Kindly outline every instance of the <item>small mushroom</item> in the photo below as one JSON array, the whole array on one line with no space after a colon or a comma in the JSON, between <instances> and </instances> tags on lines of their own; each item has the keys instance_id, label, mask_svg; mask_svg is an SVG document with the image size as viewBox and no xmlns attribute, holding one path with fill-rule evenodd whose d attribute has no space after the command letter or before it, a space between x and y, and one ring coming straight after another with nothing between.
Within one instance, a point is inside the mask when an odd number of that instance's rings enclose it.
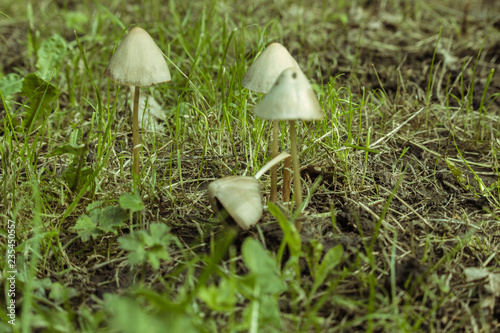
<instances>
[{"instance_id":1,"label":"small mushroom","mask_svg":"<svg viewBox=\"0 0 500 333\"><path fill-rule=\"evenodd\" d=\"M297 208L302 204L302 195L296 138L295 120L302 120L306 121L321 120L323 117L323 113L312 87L305 76L300 69L293 67L283 71L272 88L268 93L254 109L255 114L263 119L280 120L288 120L290 125L291 154L293 167L294 185L296 202ZM300 231L300 220L296 220L296 228Z\"/></svg>"},{"instance_id":2,"label":"small mushroom","mask_svg":"<svg viewBox=\"0 0 500 333\"><path fill-rule=\"evenodd\" d=\"M264 50L253 64L248 69L242 81L242 86L252 91L262 93L266 93L270 90L282 71L290 67L300 67L284 46L278 43L272 43ZM278 139L279 125L278 120L273 120L272 158L278 156ZM274 166L271 171L271 190L270 201L276 202L277 198L277 166Z\"/></svg>"},{"instance_id":3,"label":"small mushroom","mask_svg":"<svg viewBox=\"0 0 500 333\"><path fill-rule=\"evenodd\" d=\"M141 142L139 130L138 109L140 90L140 86L148 86L166 82L171 80L170 72L162 52L148 33L143 29L139 27L135 27L129 31L127 35L118 46L115 52L111 58L104 74L111 79L121 84L135 87L132 126L133 124L133 174L140 175L139 151Z\"/></svg>"},{"instance_id":4,"label":"small mushroom","mask_svg":"<svg viewBox=\"0 0 500 333\"><path fill-rule=\"evenodd\" d=\"M263 208L260 194L261 186L259 181L255 177L241 176L231 176L216 180L210 184L208 189L209 201L213 210L217 215L219 219L229 224L234 224L234 222L243 229L247 229L258 222L262 215Z\"/></svg>"},{"instance_id":5,"label":"small mushroom","mask_svg":"<svg viewBox=\"0 0 500 333\"><path fill-rule=\"evenodd\" d=\"M208 193L209 201L214 212L220 220L229 224L236 224L241 228L245 230L256 224L261 219L263 208L262 201L260 192L261 186L258 180L267 170L282 160L290 156L290 154L284 152L279 155L268 162L256 173L254 177L244 176L232 176L219 179L211 183L208 188Z\"/></svg>"}]
</instances>

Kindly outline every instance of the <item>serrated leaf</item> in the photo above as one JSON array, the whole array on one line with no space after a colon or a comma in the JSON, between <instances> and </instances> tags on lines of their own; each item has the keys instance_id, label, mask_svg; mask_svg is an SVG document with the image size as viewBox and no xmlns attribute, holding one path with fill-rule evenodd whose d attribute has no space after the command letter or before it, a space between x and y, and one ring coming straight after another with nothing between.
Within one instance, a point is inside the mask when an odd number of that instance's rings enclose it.
<instances>
[{"instance_id":1,"label":"serrated leaf","mask_svg":"<svg viewBox=\"0 0 500 333\"><path fill-rule=\"evenodd\" d=\"M149 262L154 269L158 269L162 260L167 261L171 259L168 249L171 242L176 240L175 236L170 234L168 226L160 223L155 223L150 225L150 230L137 230L128 235L123 236L118 239L119 247L127 251L128 251L127 257L131 265L142 264Z\"/></svg>"},{"instance_id":2,"label":"serrated leaf","mask_svg":"<svg viewBox=\"0 0 500 333\"><path fill-rule=\"evenodd\" d=\"M106 233L108 232L112 232L115 234L117 234L116 228L123 226L125 221L128 219L128 215L125 210L118 206L108 206L104 208L99 212L97 224L99 229L100 229Z\"/></svg>"},{"instance_id":3,"label":"serrated leaf","mask_svg":"<svg viewBox=\"0 0 500 333\"><path fill-rule=\"evenodd\" d=\"M205 287L201 287L197 295L197 296L209 306L209 308L215 311L229 311L233 310L235 305L237 302L236 292L236 288L233 283L230 282L226 279L222 279L218 286L212 285Z\"/></svg>"},{"instance_id":4,"label":"serrated leaf","mask_svg":"<svg viewBox=\"0 0 500 333\"><path fill-rule=\"evenodd\" d=\"M0 80L0 91L1 91L4 98L5 99L9 99L10 96L21 91L22 87L23 78L21 78L19 74L14 73L10 73L10 74L3 76Z\"/></svg>"},{"instance_id":5,"label":"serrated leaf","mask_svg":"<svg viewBox=\"0 0 500 333\"><path fill-rule=\"evenodd\" d=\"M342 245L337 245L329 250L324 256L322 262L318 267L315 273L315 279L311 294L314 294L315 292L324 281L328 275L328 273L334 269L340 262L343 254L343 249Z\"/></svg>"},{"instance_id":6,"label":"serrated leaf","mask_svg":"<svg viewBox=\"0 0 500 333\"><path fill-rule=\"evenodd\" d=\"M145 209L145 206L139 196L129 193L124 193L120 196L119 201L119 203L122 208L125 209L131 210L132 212L141 211Z\"/></svg>"},{"instance_id":7,"label":"serrated leaf","mask_svg":"<svg viewBox=\"0 0 500 333\"><path fill-rule=\"evenodd\" d=\"M101 207L103 203L101 202L103 201L98 200L93 202L87 206L86 211L89 212L97 208Z\"/></svg>"},{"instance_id":8,"label":"serrated leaf","mask_svg":"<svg viewBox=\"0 0 500 333\"><path fill-rule=\"evenodd\" d=\"M37 59L36 66L38 70L40 77L48 81L53 74L52 72L59 67L67 52L68 45L65 39L59 35L55 34L47 40L43 41L37 53Z\"/></svg>"},{"instance_id":9,"label":"serrated leaf","mask_svg":"<svg viewBox=\"0 0 500 333\"><path fill-rule=\"evenodd\" d=\"M73 228L73 230L77 231L79 236L83 242L87 242L92 235L93 240L94 239L98 236L102 234L102 232L97 229L96 225L88 215L84 215L80 216L75 225Z\"/></svg>"},{"instance_id":10,"label":"serrated leaf","mask_svg":"<svg viewBox=\"0 0 500 333\"><path fill-rule=\"evenodd\" d=\"M23 124L24 129L29 129L33 123L39 118L44 116L50 109L49 104L53 102L57 96L58 92L56 87L50 83L44 80L37 75L33 73L26 76L23 80L21 94L28 98L28 106Z\"/></svg>"},{"instance_id":11,"label":"serrated leaf","mask_svg":"<svg viewBox=\"0 0 500 333\"><path fill-rule=\"evenodd\" d=\"M278 273L278 269L276 263L266 250L262 246L259 242L252 238L247 238L242 245L242 250L243 260L252 273L256 276L256 283L258 283L263 293L282 293L286 288Z\"/></svg>"}]
</instances>

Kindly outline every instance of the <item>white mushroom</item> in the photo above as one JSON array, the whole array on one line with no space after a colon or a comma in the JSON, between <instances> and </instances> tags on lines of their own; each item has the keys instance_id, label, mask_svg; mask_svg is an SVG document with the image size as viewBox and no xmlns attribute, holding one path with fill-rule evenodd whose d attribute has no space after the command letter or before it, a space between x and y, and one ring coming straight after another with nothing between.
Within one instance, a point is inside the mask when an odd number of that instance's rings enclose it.
<instances>
[{"instance_id":1,"label":"white mushroom","mask_svg":"<svg viewBox=\"0 0 500 333\"><path fill-rule=\"evenodd\" d=\"M256 173L254 177L242 176L233 176L222 178L210 183L208 190L209 201L214 212L220 220L229 224L236 224L241 228L245 230L256 224L260 219L262 215L263 207L260 194L261 186L258 180L267 170L282 160L290 156L290 154L284 152L279 155L268 162Z\"/></svg>"},{"instance_id":2,"label":"white mushroom","mask_svg":"<svg viewBox=\"0 0 500 333\"><path fill-rule=\"evenodd\" d=\"M290 128L291 151L293 167L294 185L296 202L297 208L302 204L302 196L296 139L295 120L302 120L306 121L319 120L323 119L323 113L316 96L312 88L307 79L300 69L293 67L282 72L272 88L268 93L254 109L255 114L263 119L280 120L289 120ZM300 221L297 220L297 229L300 230Z\"/></svg>"},{"instance_id":3,"label":"white mushroom","mask_svg":"<svg viewBox=\"0 0 500 333\"><path fill-rule=\"evenodd\" d=\"M140 86L148 86L161 83L166 82L171 80L171 76L162 52L148 33L143 29L139 27L135 27L129 31L127 35L118 46L109 63L104 73L108 77L117 82L124 85L135 86L133 116L133 173L140 175L140 169L139 156L140 140L138 114L138 107L140 92Z\"/></svg>"},{"instance_id":4,"label":"white mushroom","mask_svg":"<svg viewBox=\"0 0 500 333\"><path fill-rule=\"evenodd\" d=\"M242 86L252 91L263 93L267 93L272 87L282 71L290 67L300 67L284 46L278 43L272 43L265 49L247 71L242 81ZM273 120L272 158L278 156L278 139L279 125L278 120ZM277 198L277 166L274 166L271 171L271 190L270 201L276 202Z\"/></svg>"}]
</instances>

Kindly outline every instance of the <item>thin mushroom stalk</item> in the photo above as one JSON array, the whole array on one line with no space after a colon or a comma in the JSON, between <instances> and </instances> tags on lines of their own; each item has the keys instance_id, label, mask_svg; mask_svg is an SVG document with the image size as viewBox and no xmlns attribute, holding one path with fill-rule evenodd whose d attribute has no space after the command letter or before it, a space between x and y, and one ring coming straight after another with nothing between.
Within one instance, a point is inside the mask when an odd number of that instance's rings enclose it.
<instances>
[{"instance_id":1,"label":"thin mushroom stalk","mask_svg":"<svg viewBox=\"0 0 500 333\"><path fill-rule=\"evenodd\" d=\"M134 96L133 117L132 125L133 129L133 172L136 176L140 174L140 163L139 156L141 141L139 129L139 114L138 110L139 106L140 88L139 86L135 86Z\"/></svg>"},{"instance_id":2,"label":"thin mushroom stalk","mask_svg":"<svg viewBox=\"0 0 500 333\"><path fill-rule=\"evenodd\" d=\"M285 69L292 67L299 69L299 65L286 49L284 46L278 43L272 43L264 50L250 67L246 73L242 81L242 86L250 90L261 93L267 93L273 86L276 80ZM271 187L270 202L276 202L278 196L277 192L278 173L277 171L278 167L274 166L271 170ZM279 121L273 119L272 132L272 158L278 156L278 145Z\"/></svg>"},{"instance_id":3,"label":"thin mushroom stalk","mask_svg":"<svg viewBox=\"0 0 500 333\"><path fill-rule=\"evenodd\" d=\"M136 176L135 179L140 175L140 150L141 144L139 124L139 107L140 87L153 85L166 82L171 80L170 73L162 52L148 33L143 29L139 27L135 27L130 30L126 36L117 47L104 73L108 77L117 83L129 86L134 87L134 97L132 121L133 143L133 153L132 174Z\"/></svg>"},{"instance_id":4,"label":"thin mushroom stalk","mask_svg":"<svg viewBox=\"0 0 500 333\"><path fill-rule=\"evenodd\" d=\"M298 159L295 120L301 120L306 121L321 120L323 117L323 113L312 88L307 79L300 69L295 67L291 67L284 70L277 79L272 88L255 108L254 111L256 115L262 118L276 120L288 120L290 125L290 133L291 155L293 167L294 188L296 208L300 208L302 201L302 195L299 162ZM286 168L284 173L283 188L283 197L285 202L289 196L289 182L286 176L288 168ZM301 226L301 221L296 219L296 227L300 232Z\"/></svg>"},{"instance_id":5,"label":"thin mushroom stalk","mask_svg":"<svg viewBox=\"0 0 500 333\"><path fill-rule=\"evenodd\" d=\"M293 171L294 183L294 187L296 206L298 209L302 203L302 192L301 185L300 170L298 158L298 153L297 148L296 137L295 120L289 120L290 128L291 152ZM296 224L297 230L301 230L301 225L300 220L296 220Z\"/></svg>"},{"instance_id":6,"label":"thin mushroom stalk","mask_svg":"<svg viewBox=\"0 0 500 333\"><path fill-rule=\"evenodd\" d=\"M270 201L272 202L276 202L277 200L277 171L278 167L279 166L275 165L271 167L271 190ZM273 128L272 145L272 157L274 158L278 156L278 139L279 125L279 121L277 120L273 120L272 124Z\"/></svg>"}]
</instances>

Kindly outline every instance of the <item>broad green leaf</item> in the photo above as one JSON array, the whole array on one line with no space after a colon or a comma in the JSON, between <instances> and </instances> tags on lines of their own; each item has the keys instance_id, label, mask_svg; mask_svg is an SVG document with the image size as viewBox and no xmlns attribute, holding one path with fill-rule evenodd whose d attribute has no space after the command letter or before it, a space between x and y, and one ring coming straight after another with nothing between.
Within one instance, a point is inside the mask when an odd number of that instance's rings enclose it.
<instances>
[{"instance_id":1,"label":"broad green leaf","mask_svg":"<svg viewBox=\"0 0 500 333\"><path fill-rule=\"evenodd\" d=\"M279 276L276 263L266 250L262 246L259 242L252 238L247 238L242 245L242 250L243 260L256 279L256 283L260 286L262 293L271 293L275 294L283 292L286 288L284 283Z\"/></svg>"},{"instance_id":2,"label":"broad green leaf","mask_svg":"<svg viewBox=\"0 0 500 333\"><path fill-rule=\"evenodd\" d=\"M97 208L101 207L103 203L101 202L103 201L98 200L93 202L87 206L86 211L89 212Z\"/></svg>"},{"instance_id":3,"label":"broad green leaf","mask_svg":"<svg viewBox=\"0 0 500 333\"><path fill-rule=\"evenodd\" d=\"M57 88L50 83L42 79L36 74L32 73L25 77L22 84L22 95L28 98L28 105L23 125L24 129L29 129L33 123L39 118L44 117L49 110L50 112L49 104L55 100L58 94Z\"/></svg>"},{"instance_id":4,"label":"broad green leaf","mask_svg":"<svg viewBox=\"0 0 500 333\"><path fill-rule=\"evenodd\" d=\"M139 332L144 333L154 333L165 332L166 324L164 320L146 311L147 307L145 307L136 300L138 299L128 296L121 296L111 295L105 298L105 309L112 315L109 319L109 325L111 329L117 332L130 333L135 333Z\"/></svg>"},{"instance_id":5,"label":"broad green leaf","mask_svg":"<svg viewBox=\"0 0 500 333\"><path fill-rule=\"evenodd\" d=\"M127 258L130 265L145 264L147 257L145 243L144 245L142 234L143 230L139 230L131 233L132 234L121 236L123 237L118 238L119 247L124 250L128 251Z\"/></svg>"},{"instance_id":6,"label":"broad green leaf","mask_svg":"<svg viewBox=\"0 0 500 333\"><path fill-rule=\"evenodd\" d=\"M218 286L213 285L213 284L207 287L201 287L198 293L198 297L208 305L211 310L215 311L229 311L233 310L237 302L236 291L235 285L226 279L222 279Z\"/></svg>"},{"instance_id":7,"label":"broad green leaf","mask_svg":"<svg viewBox=\"0 0 500 333\"><path fill-rule=\"evenodd\" d=\"M112 232L117 235L116 227L120 227L124 225L124 222L128 219L128 215L125 210L120 207L116 206L109 206L104 208L103 208L98 216L98 220L97 222L98 228L105 232Z\"/></svg>"},{"instance_id":8,"label":"broad green leaf","mask_svg":"<svg viewBox=\"0 0 500 333\"><path fill-rule=\"evenodd\" d=\"M38 70L40 77L48 81L53 75L52 71L56 70L59 67L67 52L68 45L65 39L59 35L55 34L47 40L43 41L37 53L37 59L36 66Z\"/></svg>"},{"instance_id":9,"label":"broad green leaf","mask_svg":"<svg viewBox=\"0 0 500 333\"><path fill-rule=\"evenodd\" d=\"M102 232L96 228L96 225L88 215L84 215L80 216L75 225L73 228L73 230L77 231L79 236L83 242L87 242L92 235L93 240L94 239L98 236L102 234Z\"/></svg>"},{"instance_id":10,"label":"broad green leaf","mask_svg":"<svg viewBox=\"0 0 500 333\"><path fill-rule=\"evenodd\" d=\"M329 272L330 272L341 262L343 252L343 248L340 244L330 249L324 256L323 259L317 269L314 277L315 279L311 294L314 294L317 289L319 288L326 278Z\"/></svg>"},{"instance_id":11,"label":"broad green leaf","mask_svg":"<svg viewBox=\"0 0 500 333\"><path fill-rule=\"evenodd\" d=\"M65 154L71 154L77 156L84 154L87 150L86 146L84 144L80 145L78 145L70 143L67 143L60 145L57 147L48 155L49 157L62 155Z\"/></svg>"},{"instance_id":12,"label":"broad green leaf","mask_svg":"<svg viewBox=\"0 0 500 333\"><path fill-rule=\"evenodd\" d=\"M141 211L145 209L145 206L139 196L129 193L124 193L120 196L119 201L119 203L122 208L125 209L131 210L132 212Z\"/></svg>"},{"instance_id":13,"label":"broad green leaf","mask_svg":"<svg viewBox=\"0 0 500 333\"><path fill-rule=\"evenodd\" d=\"M0 80L0 91L1 91L4 98L5 99L9 99L10 96L16 93L17 93L21 92L23 79L18 74L14 73L11 73L2 77Z\"/></svg>"},{"instance_id":14,"label":"broad green leaf","mask_svg":"<svg viewBox=\"0 0 500 333\"><path fill-rule=\"evenodd\" d=\"M73 192L79 189L79 185L81 185L85 183L90 175L92 175L93 171L90 167L85 167L81 168L78 172L78 165L72 164L65 168L62 173L61 176ZM75 182L77 175L78 179L75 185Z\"/></svg>"},{"instance_id":15,"label":"broad green leaf","mask_svg":"<svg viewBox=\"0 0 500 333\"><path fill-rule=\"evenodd\" d=\"M299 256L301 252L301 240L300 235L295 226L294 223L290 222L279 208L273 202L268 202L268 208L271 214L276 217L284 234L284 238L287 243L289 247L290 252L292 256Z\"/></svg>"},{"instance_id":16,"label":"broad green leaf","mask_svg":"<svg viewBox=\"0 0 500 333\"><path fill-rule=\"evenodd\" d=\"M54 300L56 304L61 304L66 302L71 298L79 295L79 293L75 288L69 287L65 287L58 282L56 282L51 285L51 290L48 297Z\"/></svg>"}]
</instances>

